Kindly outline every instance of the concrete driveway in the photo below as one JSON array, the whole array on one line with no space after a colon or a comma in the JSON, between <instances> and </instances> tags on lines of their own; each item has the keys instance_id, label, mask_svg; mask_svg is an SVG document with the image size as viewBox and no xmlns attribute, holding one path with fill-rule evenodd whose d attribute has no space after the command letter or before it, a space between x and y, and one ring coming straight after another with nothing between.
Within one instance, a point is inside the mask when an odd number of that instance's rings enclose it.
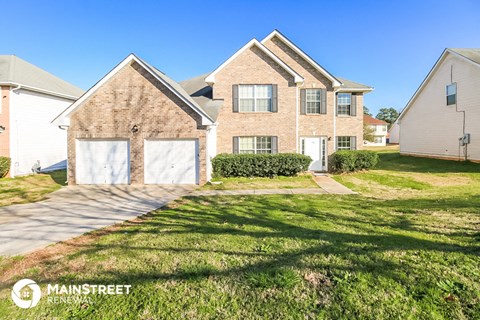
<instances>
[{"instance_id":1,"label":"concrete driveway","mask_svg":"<svg viewBox=\"0 0 480 320\"><path fill-rule=\"evenodd\" d=\"M196 186L73 186L64 188L51 194L47 200L34 203L0 207L0 255L13 255L24 254L56 242L66 240L84 233L130 219L161 207L167 203L194 190Z\"/></svg>"}]
</instances>

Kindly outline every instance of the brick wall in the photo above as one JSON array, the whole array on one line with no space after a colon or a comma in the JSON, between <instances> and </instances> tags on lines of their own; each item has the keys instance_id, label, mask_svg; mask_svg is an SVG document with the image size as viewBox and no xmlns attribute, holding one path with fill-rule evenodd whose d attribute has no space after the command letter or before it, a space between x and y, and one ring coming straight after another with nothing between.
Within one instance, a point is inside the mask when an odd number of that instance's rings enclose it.
<instances>
[{"instance_id":1,"label":"brick wall","mask_svg":"<svg viewBox=\"0 0 480 320\"><path fill-rule=\"evenodd\" d=\"M136 63L127 65L102 86L71 114L71 125L68 131L68 178L69 184L75 184L75 140L79 138L105 139L112 138L130 139L130 160L131 184L143 184L144 166L144 139L156 138L160 139L183 138L194 138L199 140L199 150L200 184L206 183L206 127L201 125L201 117L149 73ZM138 126L139 132L132 133L131 129L134 125Z\"/></svg>"},{"instance_id":2,"label":"brick wall","mask_svg":"<svg viewBox=\"0 0 480 320\"><path fill-rule=\"evenodd\" d=\"M279 152L296 152L296 143L295 139L296 97L296 89L291 75L273 61L255 46L244 52L217 74L213 92L215 99L224 99L224 104L218 119L218 140L217 144L218 152L232 153L232 136L257 135L275 135L279 137ZM334 149L333 119L335 114L334 95L331 81L318 71L305 60L277 38L273 37L265 43L266 47L305 79L304 84L298 89L317 88L327 88L327 115L299 115L299 137L326 136L331 138L328 144L328 154L333 153ZM278 113L232 113L232 88L233 84L278 84ZM336 135L357 136L357 149L361 148L363 144L363 95L357 94L357 117L336 117ZM300 96L298 96L298 105L300 105Z\"/></svg>"},{"instance_id":3,"label":"brick wall","mask_svg":"<svg viewBox=\"0 0 480 320\"><path fill-rule=\"evenodd\" d=\"M217 153L232 153L233 136L278 136L278 152L295 152L295 130L296 86L291 75L255 46L245 51L218 73L215 77L216 81L213 89L213 99L224 99L223 107L218 117L217 142ZM232 88L233 84L278 84L278 112L274 113L269 112L261 113L234 113L232 102Z\"/></svg>"}]
</instances>

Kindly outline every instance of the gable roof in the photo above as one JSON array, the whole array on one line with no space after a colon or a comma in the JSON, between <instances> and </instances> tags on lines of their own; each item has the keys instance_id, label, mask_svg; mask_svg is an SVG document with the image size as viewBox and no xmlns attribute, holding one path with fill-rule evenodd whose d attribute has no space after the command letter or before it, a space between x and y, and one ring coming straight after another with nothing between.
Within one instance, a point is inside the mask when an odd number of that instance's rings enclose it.
<instances>
[{"instance_id":1,"label":"gable roof","mask_svg":"<svg viewBox=\"0 0 480 320\"><path fill-rule=\"evenodd\" d=\"M73 100L77 98L83 94L83 90L59 78L36 66L14 55L0 55L0 84L11 86L20 86L30 90L52 95Z\"/></svg>"},{"instance_id":2,"label":"gable roof","mask_svg":"<svg viewBox=\"0 0 480 320\"><path fill-rule=\"evenodd\" d=\"M388 124L388 123L382 120L371 117L373 116L365 115L364 113L363 118L364 123L366 123L370 125L384 125Z\"/></svg>"},{"instance_id":3,"label":"gable roof","mask_svg":"<svg viewBox=\"0 0 480 320\"><path fill-rule=\"evenodd\" d=\"M128 56L106 75L77 100L51 122L61 125L69 125L69 115L105 83L125 66L128 64L135 62L141 66L177 96L202 117L202 125L208 125L213 124L214 120L201 108L179 84L154 67L142 60L132 53Z\"/></svg>"},{"instance_id":4,"label":"gable roof","mask_svg":"<svg viewBox=\"0 0 480 320\"><path fill-rule=\"evenodd\" d=\"M179 83L196 103L208 114L215 120L218 118L218 115L223 104L223 100L213 100L213 92L212 87L205 82L205 78L209 74L205 74L183 81Z\"/></svg>"},{"instance_id":5,"label":"gable roof","mask_svg":"<svg viewBox=\"0 0 480 320\"><path fill-rule=\"evenodd\" d=\"M416 98L426 85L431 78L435 73L446 58L449 53L463 60L473 64L475 66L480 67L480 48L446 48L443 52L427 75L408 102L407 104L401 112L397 120L401 120L408 111Z\"/></svg>"},{"instance_id":6,"label":"gable roof","mask_svg":"<svg viewBox=\"0 0 480 320\"><path fill-rule=\"evenodd\" d=\"M297 73L280 59L261 43L256 39L254 38L241 48L234 54L212 72L205 78L205 82L211 85L215 83L215 75L236 58L242 53L248 49L254 46L258 48L273 60L290 74L294 77L295 83L303 83L304 78Z\"/></svg>"},{"instance_id":7,"label":"gable roof","mask_svg":"<svg viewBox=\"0 0 480 320\"><path fill-rule=\"evenodd\" d=\"M260 42L263 44L274 37L276 37L279 39L295 52L308 62L318 71L331 81L334 87L338 87L341 85L341 81L335 77L325 69L321 66L313 59L285 36L279 31L276 29L267 36Z\"/></svg>"}]
</instances>

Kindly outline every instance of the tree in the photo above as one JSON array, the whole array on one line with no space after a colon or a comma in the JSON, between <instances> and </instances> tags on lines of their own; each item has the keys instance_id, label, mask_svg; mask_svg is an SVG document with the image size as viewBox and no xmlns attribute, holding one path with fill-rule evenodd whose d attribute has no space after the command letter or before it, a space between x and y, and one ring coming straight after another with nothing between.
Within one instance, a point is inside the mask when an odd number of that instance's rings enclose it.
<instances>
[{"instance_id":1,"label":"tree","mask_svg":"<svg viewBox=\"0 0 480 320\"><path fill-rule=\"evenodd\" d=\"M399 114L396 109L395 109L392 107L386 108L386 107L380 109L376 117L377 119L382 120L388 123L389 124L388 127L390 128L391 126L395 121L398 118Z\"/></svg>"},{"instance_id":2,"label":"tree","mask_svg":"<svg viewBox=\"0 0 480 320\"><path fill-rule=\"evenodd\" d=\"M366 123L364 123L363 126L363 140L366 141L373 142L374 140L375 134L374 136L375 130L372 126L371 126Z\"/></svg>"},{"instance_id":3,"label":"tree","mask_svg":"<svg viewBox=\"0 0 480 320\"><path fill-rule=\"evenodd\" d=\"M363 107L363 114L371 116L373 115L371 114L368 107L364 106Z\"/></svg>"}]
</instances>

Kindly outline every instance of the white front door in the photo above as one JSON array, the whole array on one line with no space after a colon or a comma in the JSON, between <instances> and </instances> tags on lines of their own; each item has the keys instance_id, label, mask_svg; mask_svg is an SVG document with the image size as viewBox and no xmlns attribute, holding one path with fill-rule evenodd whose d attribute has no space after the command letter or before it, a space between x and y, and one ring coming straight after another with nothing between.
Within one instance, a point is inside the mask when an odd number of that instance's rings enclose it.
<instances>
[{"instance_id":1,"label":"white front door","mask_svg":"<svg viewBox=\"0 0 480 320\"><path fill-rule=\"evenodd\" d=\"M77 140L76 145L76 184L129 184L129 142L126 140Z\"/></svg>"},{"instance_id":2,"label":"white front door","mask_svg":"<svg viewBox=\"0 0 480 320\"><path fill-rule=\"evenodd\" d=\"M327 153L326 148L326 141L327 141L326 137L306 137L301 139L302 153L312 158L312 162L309 167L309 171L326 171L326 157Z\"/></svg>"},{"instance_id":3,"label":"white front door","mask_svg":"<svg viewBox=\"0 0 480 320\"><path fill-rule=\"evenodd\" d=\"M144 184L198 184L198 140L191 140L145 140L144 154L145 159L144 178Z\"/></svg>"}]
</instances>

